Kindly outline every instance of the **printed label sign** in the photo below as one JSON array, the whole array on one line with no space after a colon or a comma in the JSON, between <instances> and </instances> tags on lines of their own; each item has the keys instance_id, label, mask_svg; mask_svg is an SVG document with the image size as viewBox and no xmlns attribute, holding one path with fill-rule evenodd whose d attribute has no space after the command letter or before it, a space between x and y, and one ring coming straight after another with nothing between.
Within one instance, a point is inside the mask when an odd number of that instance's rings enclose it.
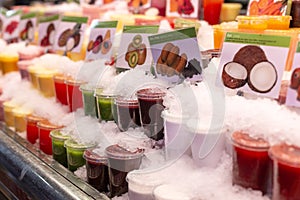
<instances>
[{"instance_id":1,"label":"printed label sign","mask_svg":"<svg viewBox=\"0 0 300 200\"><path fill-rule=\"evenodd\" d=\"M56 32L57 32L59 23L59 15L51 15L53 16L48 16L44 17L39 20L38 44L43 47L51 47L54 45Z\"/></svg>"},{"instance_id":2,"label":"printed label sign","mask_svg":"<svg viewBox=\"0 0 300 200\"><path fill-rule=\"evenodd\" d=\"M177 17L192 18L196 18L198 17L199 9L200 5L198 0L167 0L166 11L166 15L168 16Z\"/></svg>"},{"instance_id":3,"label":"printed label sign","mask_svg":"<svg viewBox=\"0 0 300 200\"><path fill-rule=\"evenodd\" d=\"M152 72L159 78L164 79L172 83L177 83L182 81L185 79L189 79L195 81L202 80L202 67L201 54L199 48L197 40L195 28L188 28L175 31L149 36L149 40L151 47L154 63Z\"/></svg>"},{"instance_id":4,"label":"printed label sign","mask_svg":"<svg viewBox=\"0 0 300 200\"><path fill-rule=\"evenodd\" d=\"M19 26L19 39L22 41L26 41L30 42L34 41L36 25L37 20L36 17L36 13L29 13L21 16L21 20Z\"/></svg>"},{"instance_id":5,"label":"printed label sign","mask_svg":"<svg viewBox=\"0 0 300 200\"><path fill-rule=\"evenodd\" d=\"M7 41L9 43L18 41L19 34L19 30L20 16L21 12L20 10L14 11L16 10L6 10L8 11L3 10L2 14L3 18L2 20L3 24L2 29L2 35L3 39Z\"/></svg>"},{"instance_id":6,"label":"printed label sign","mask_svg":"<svg viewBox=\"0 0 300 200\"><path fill-rule=\"evenodd\" d=\"M244 92L266 97L277 98L279 94L281 82L288 55L291 38L292 37L286 36L254 34L228 32L226 35L223 46L218 73L219 77L217 84L233 90L239 90Z\"/></svg>"},{"instance_id":7,"label":"printed label sign","mask_svg":"<svg viewBox=\"0 0 300 200\"><path fill-rule=\"evenodd\" d=\"M292 0L250 0L248 5L247 14L248 15L252 16L263 15L288 15L290 14L291 4Z\"/></svg>"}]
</instances>

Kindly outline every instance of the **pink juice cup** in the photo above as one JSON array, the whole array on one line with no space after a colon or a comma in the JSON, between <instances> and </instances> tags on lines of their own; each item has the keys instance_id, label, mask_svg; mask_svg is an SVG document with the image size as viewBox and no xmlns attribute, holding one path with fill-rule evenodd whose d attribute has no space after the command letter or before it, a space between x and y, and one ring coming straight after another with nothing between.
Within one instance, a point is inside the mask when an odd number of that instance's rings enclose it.
<instances>
[{"instance_id":1,"label":"pink juice cup","mask_svg":"<svg viewBox=\"0 0 300 200\"><path fill-rule=\"evenodd\" d=\"M71 112L75 111L79 108L83 108L83 103L82 94L80 90L80 85L84 84L86 82L78 80L77 80L70 78L65 81L67 88L67 99L69 108Z\"/></svg>"},{"instance_id":2,"label":"pink juice cup","mask_svg":"<svg viewBox=\"0 0 300 200\"><path fill-rule=\"evenodd\" d=\"M57 74L53 76L54 84L55 93L56 101L59 102L64 105L68 105L67 94L67 87L65 82L67 78L68 77L62 74Z\"/></svg>"}]
</instances>

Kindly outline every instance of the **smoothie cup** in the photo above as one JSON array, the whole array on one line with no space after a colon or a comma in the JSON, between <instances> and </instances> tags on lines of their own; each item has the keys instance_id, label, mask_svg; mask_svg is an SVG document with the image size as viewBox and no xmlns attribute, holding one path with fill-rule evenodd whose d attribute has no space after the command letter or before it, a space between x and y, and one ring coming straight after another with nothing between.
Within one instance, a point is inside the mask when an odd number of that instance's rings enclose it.
<instances>
[{"instance_id":1,"label":"smoothie cup","mask_svg":"<svg viewBox=\"0 0 300 200\"><path fill-rule=\"evenodd\" d=\"M43 48L39 46L29 45L25 47L18 51L19 56L19 60L31 60L40 56L44 54L44 48Z\"/></svg>"},{"instance_id":2,"label":"smoothie cup","mask_svg":"<svg viewBox=\"0 0 300 200\"><path fill-rule=\"evenodd\" d=\"M274 169L273 178L273 187L272 200L294 200L299 199L300 195L300 147L291 145L284 144L273 145L269 150L269 155L273 161L273 171Z\"/></svg>"},{"instance_id":3,"label":"smoothie cup","mask_svg":"<svg viewBox=\"0 0 300 200\"><path fill-rule=\"evenodd\" d=\"M53 77L57 72L54 70L42 70L44 71L37 72L38 86L39 91L46 97L53 97L55 95L54 82Z\"/></svg>"},{"instance_id":4,"label":"smoothie cup","mask_svg":"<svg viewBox=\"0 0 300 200\"><path fill-rule=\"evenodd\" d=\"M54 84L55 93L56 101L59 102L64 105L68 105L67 96L67 87L65 82L67 78L67 76L62 74L57 74L53 76Z\"/></svg>"},{"instance_id":5,"label":"smoothie cup","mask_svg":"<svg viewBox=\"0 0 300 200\"><path fill-rule=\"evenodd\" d=\"M164 140L165 148L165 159L168 160L176 159L180 157L185 154L187 155L191 155L191 145L194 138L192 134L189 134L188 130L187 129L186 123L185 123L188 118L181 115L178 115L172 114L166 110L162 111L162 116L164 120L164 128L165 136Z\"/></svg>"},{"instance_id":6,"label":"smoothie cup","mask_svg":"<svg viewBox=\"0 0 300 200\"><path fill-rule=\"evenodd\" d=\"M220 20L222 22L235 21L236 17L238 16L242 7L242 4L240 3L223 3L221 7Z\"/></svg>"},{"instance_id":7,"label":"smoothie cup","mask_svg":"<svg viewBox=\"0 0 300 200\"><path fill-rule=\"evenodd\" d=\"M28 68L31 64L32 66L32 60L22 60L24 61L20 61L17 63L20 74L22 79L25 80L29 80L29 75Z\"/></svg>"},{"instance_id":8,"label":"smoothie cup","mask_svg":"<svg viewBox=\"0 0 300 200\"><path fill-rule=\"evenodd\" d=\"M33 88L38 89L38 80L37 75L38 73L43 71L45 69L41 67L36 65L32 65L28 67L29 79L29 80L31 83L33 87Z\"/></svg>"},{"instance_id":9,"label":"smoothie cup","mask_svg":"<svg viewBox=\"0 0 300 200\"><path fill-rule=\"evenodd\" d=\"M49 155L52 155L52 142L50 136L50 132L53 130L60 129L63 127L61 126L56 125L49 123L51 122L44 120L46 121L41 121L37 123L37 125L39 132L39 146L40 150Z\"/></svg>"},{"instance_id":10,"label":"smoothie cup","mask_svg":"<svg viewBox=\"0 0 300 200\"><path fill-rule=\"evenodd\" d=\"M246 188L251 188L255 190L259 190L263 192L263 194L267 194L268 191L271 168L270 166L271 162L268 153L269 147L269 143L262 139L261 138L255 139L249 136L248 134L237 131L232 134L231 139L233 143L233 170L232 168L233 176L233 184L239 185Z\"/></svg>"},{"instance_id":11,"label":"smoothie cup","mask_svg":"<svg viewBox=\"0 0 300 200\"><path fill-rule=\"evenodd\" d=\"M135 149L134 151L130 151L123 148L118 145L111 145L105 149L105 153L108 159L109 182L110 193L110 197L119 196L127 192L128 192L128 184L126 180L127 173L133 170L138 169L139 169L141 163L144 150L140 149Z\"/></svg>"},{"instance_id":12,"label":"smoothie cup","mask_svg":"<svg viewBox=\"0 0 300 200\"><path fill-rule=\"evenodd\" d=\"M11 54L1 53L0 56L0 61L2 64L2 73L4 74L15 71L19 71L18 70L17 62L19 61L19 57L18 54Z\"/></svg>"},{"instance_id":13,"label":"smoothie cup","mask_svg":"<svg viewBox=\"0 0 300 200\"><path fill-rule=\"evenodd\" d=\"M37 125L38 122L45 120L44 118L35 115L29 114L31 115L26 116L26 138L30 143L35 144L37 139L38 139L39 135L39 133Z\"/></svg>"},{"instance_id":14,"label":"smoothie cup","mask_svg":"<svg viewBox=\"0 0 300 200\"><path fill-rule=\"evenodd\" d=\"M30 110L22 108L14 108L12 111L14 118L14 123L15 131L18 132L22 132L26 131L26 116L30 114L31 112Z\"/></svg>"},{"instance_id":15,"label":"smoothie cup","mask_svg":"<svg viewBox=\"0 0 300 200\"><path fill-rule=\"evenodd\" d=\"M165 92L158 88L145 88L147 89L142 89L137 91L137 96L139 104L139 110L140 114L141 122L142 125L145 130L145 134L149 137L155 140L159 140L164 138L163 117L162 119L161 114L164 109L163 104L163 97L165 96Z\"/></svg>"},{"instance_id":16,"label":"smoothie cup","mask_svg":"<svg viewBox=\"0 0 300 200\"><path fill-rule=\"evenodd\" d=\"M203 0L204 19L206 21L211 25L214 25L219 23L220 19L220 15L223 2L223 0Z\"/></svg>"},{"instance_id":17,"label":"smoothie cup","mask_svg":"<svg viewBox=\"0 0 300 200\"><path fill-rule=\"evenodd\" d=\"M153 191L155 188L163 183L163 180L156 177L151 173L144 172L140 172L140 170L136 171L132 171L128 173L126 178L128 183L128 195L130 200L152 200L154 199L153 195Z\"/></svg>"},{"instance_id":18,"label":"smoothie cup","mask_svg":"<svg viewBox=\"0 0 300 200\"><path fill-rule=\"evenodd\" d=\"M88 183L101 192L108 192L108 188L109 180L108 171L107 160L106 156L94 152L94 149L88 149L84 151L84 158L86 161L86 165L87 179Z\"/></svg>"},{"instance_id":19,"label":"smoothie cup","mask_svg":"<svg viewBox=\"0 0 300 200\"><path fill-rule=\"evenodd\" d=\"M189 196L190 195L186 192L182 191L182 188L179 187L175 185L169 184L164 184L159 186L154 189L153 194L155 200L192 200L193 198Z\"/></svg>"},{"instance_id":20,"label":"smoothie cup","mask_svg":"<svg viewBox=\"0 0 300 200\"><path fill-rule=\"evenodd\" d=\"M6 125L6 126L10 127L14 127L14 121L13 112L12 114L13 109L17 108L18 106L17 104L11 101L6 101L3 103L4 113L4 121Z\"/></svg>"},{"instance_id":21,"label":"smoothie cup","mask_svg":"<svg viewBox=\"0 0 300 200\"><path fill-rule=\"evenodd\" d=\"M85 160L83 156L84 152L86 149L95 147L96 145L95 143L87 144L82 144L77 142L72 139L69 139L65 141L64 146L66 147L67 153L68 169L73 172L77 170L78 168L83 166L84 164L85 166Z\"/></svg>"},{"instance_id":22,"label":"smoothie cup","mask_svg":"<svg viewBox=\"0 0 300 200\"><path fill-rule=\"evenodd\" d=\"M130 128L134 128L140 126L140 118L139 111L138 100L136 99L130 99L122 97L117 97L114 102L117 108L118 124L117 124L120 131L126 131Z\"/></svg>"},{"instance_id":23,"label":"smoothie cup","mask_svg":"<svg viewBox=\"0 0 300 200\"><path fill-rule=\"evenodd\" d=\"M85 115L89 116L96 117L97 108L96 103L96 97L94 96L94 92L96 88L97 88L97 90L101 90L101 88L98 88L96 87L98 86L87 84L83 84L80 86L80 90L82 94L83 103L84 111Z\"/></svg>"},{"instance_id":24,"label":"smoothie cup","mask_svg":"<svg viewBox=\"0 0 300 200\"><path fill-rule=\"evenodd\" d=\"M67 156L66 147L65 149L64 143L66 140L70 138L70 136L62 133L62 130L53 130L50 132L50 136L52 140L52 153L53 159L67 168L68 167Z\"/></svg>"},{"instance_id":25,"label":"smoothie cup","mask_svg":"<svg viewBox=\"0 0 300 200\"><path fill-rule=\"evenodd\" d=\"M96 96L98 107L98 114L100 115L101 119L101 120L110 121L114 120L114 116L113 111L114 110L113 105L114 100L115 96L116 95L110 94L106 94L102 93L98 95L96 95Z\"/></svg>"},{"instance_id":26,"label":"smoothie cup","mask_svg":"<svg viewBox=\"0 0 300 200\"><path fill-rule=\"evenodd\" d=\"M67 88L67 98L68 104L70 111L71 112L75 111L79 108L83 108L83 104L82 95L80 89L79 90L80 85L84 84L85 82L80 80L76 80L71 78L69 78L65 81Z\"/></svg>"}]
</instances>

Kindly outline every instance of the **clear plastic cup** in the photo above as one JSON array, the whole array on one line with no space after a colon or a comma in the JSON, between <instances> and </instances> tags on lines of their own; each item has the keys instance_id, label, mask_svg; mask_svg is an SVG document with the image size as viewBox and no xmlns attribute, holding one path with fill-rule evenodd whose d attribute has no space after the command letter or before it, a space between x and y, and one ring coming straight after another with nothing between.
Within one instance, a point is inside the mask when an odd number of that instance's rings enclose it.
<instances>
[{"instance_id":1,"label":"clear plastic cup","mask_svg":"<svg viewBox=\"0 0 300 200\"><path fill-rule=\"evenodd\" d=\"M56 101L59 102L64 105L68 105L67 94L67 87L65 82L67 78L67 76L62 74L55 74L53 77Z\"/></svg>"},{"instance_id":2,"label":"clear plastic cup","mask_svg":"<svg viewBox=\"0 0 300 200\"><path fill-rule=\"evenodd\" d=\"M44 54L44 48L43 48L39 46L29 45L25 47L18 51L19 56L19 60L31 60L40 56Z\"/></svg>"},{"instance_id":3,"label":"clear plastic cup","mask_svg":"<svg viewBox=\"0 0 300 200\"><path fill-rule=\"evenodd\" d=\"M45 120L44 118L34 115L31 114L26 116L26 138L30 143L35 144L37 139L39 138L39 134L37 124L39 122Z\"/></svg>"},{"instance_id":4,"label":"clear plastic cup","mask_svg":"<svg viewBox=\"0 0 300 200\"><path fill-rule=\"evenodd\" d=\"M39 146L40 150L49 155L52 155L52 142L50 136L50 132L53 130L60 129L63 127L61 126L55 125L50 123L50 122L46 120L44 121L39 121L37 124L37 125L39 132Z\"/></svg>"},{"instance_id":5,"label":"clear plastic cup","mask_svg":"<svg viewBox=\"0 0 300 200\"><path fill-rule=\"evenodd\" d=\"M18 132L22 132L26 131L26 116L32 113L31 112L31 111L27 109L16 107L18 108L14 108L12 111L14 119L14 123L15 131Z\"/></svg>"},{"instance_id":6,"label":"clear plastic cup","mask_svg":"<svg viewBox=\"0 0 300 200\"><path fill-rule=\"evenodd\" d=\"M183 191L182 188L172 184L164 184L155 188L153 192L154 198L156 200L191 200L193 199L188 193Z\"/></svg>"},{"instance_id":7,"label":"clear plastic cup","mask_svg":"<svg viewBox=\"0 0 300 200\"><path fill-rule=\"evenodd\" d=\"M75 111L79 108L83 108L83 105L82 94L79 88L81 87L79 86L85 83L85 82L80 80L76 80L71 78L69 78L65 81L67 88L67 97L69 108L71 112Z\"/></svg>"},{"instance_id":8,"label":"clear plastic cup","mask_svg":"<svg viewBox=\"0 0 300 200\"><path fill-rule=\"evenodd\" d=\"M84 111L85 115L89 116L96 117L97 107L96 105L97 103L96 97L94 96L94 92L96 88L99 92L102 88L98 87L96 85L84 84L83 84L80 86L80 90L82 94L83 103Z\"/></svg>"},{"instance_id":9,"label":"clear plastic cup","mask_svg":"<svg viewBox=\"0 0 300 200\"><path fill-rule=\"evenodd\" d=\"M65 141L64 146L66 147L67 153L68 169L73 172L77 170L80 166L81 167L85 165L85 160L83 156L84 152L86 149L95 147L96 145L95 143L87 144L83 144L79 143L72 139L69 139Z\"/></svg>"},{"instance_id":10,"label":"clear plastic cup","mask_svg":"<svg viewBox=\"0 0 300 200\"><path fill-rule=\"evenodd\" d=\"M14 121L13 112L12 114L13 109L17 108L18 106L17 104L11 101L6 101L3 103L4 113L4 121L6 125L6 126L10 127L14 127Z\"/></svg>"},{"instance_id":11,"label":"clear plastic cup","mask_svg":"<svg viewBox=\"0 0 300 200\"><path fill-rule=\"evenodd\" d=\"M140 126L140 118L139 111L138 100L136 99L130 99L122 97L119 97L115 99L114 104L116 105L117 111L118 124L117 124L120 131L126 131L130 128L134 128Z\"/></svg>"},{"instance_id":12,"label":"clear plastic cup","mask_svg":"<svg viewBox=\"0 0 300 200\"><path fill-rule=\"evenodd\" d=\"M62 130L53 130L50 132L50 136L52 140L52 155L54 160L55 160L67 168L68 167L67 154L66 149L64 145L64 142L69 139L70 139L70 136L62 133Z\"/></svg>"},{"instance_id":13,"label":"clear plastic cup","mask_svg":"<svg viewBox=\"0 0 300 200\"><path fill-rule=\"evenodd\" d=\"M36 77L37 75L38 84L38 88L41 93L46 97L51 97L55 96L55 90L53 77L57 72L54 70L45 70L37 72Z\"/></svg>"},{"instance_id":14,"label":"clear plastic cup","mask_svg":"<svg viewBox=\"0 0 300 200\"><path fill-rule=\"evenodd\" d=\"M0 60L2 67L2 73L4 74L15 71L19 71L18 70L17 62L19 61L19 57L18 54L11 54L1 53L0 56Z\"/></svg>"},{"instance_id":15,"label":"clear plastic cup","mask_svg":"<svg viewBox=\"0 0 300 200\"><path fill-rule=\"evenodd\" d=\"M272 200L294 200L299 199L300 195L300 186L299 182L300 178L300 147L298 146L290 145L284 143L271 146L269 150L269 155L273 161L273 185Z\"/></svg>"},{"instance_id":16,"label":"clear plastic cup","mask_svg":"<svg viewBox=\"0 0 300 200\"><path fill-rule=\"evenodd\" d=\"M96 96L98 107L98 115L100 115L101 120L110 121L114 120L114 116L113 109L114 111L113 104L115 96L114 94L106 94L102 93L100 94L96 94Z\"/></svg>"},{"instance_id":17,"label":"clear plastic cup","mask_svg":"<svg viewBox=\"0 0 300 200\"><path fill-rule=\"evenodd\" d=\"M239 185L246 188L251 188L255 190L259 190L263 192L263 194L267 194L269 187L270 181L271 163L270 159L268 155L268 151L270 147L269 143L264 140L260 138L256 139L251 137L247 134L239 131L232 133L231 139L233 143L233 170L232 168L233 176L233 184Z\"/></svg>"},{"instance_id":18,"label":"clear plastic cup","mask_svg":"<svg viewBox=\"0 0 300 200\"><path fill-rule=\"evenodd\" d=\"M240 3L223 3L221 9L220 17L220 21L223 22L235 21L236 17L238 16L242 7L242 4Z\"/></svg>"},{"instance_id":19,"label":"clear plastic cup","mask_svg":"<svg viewBox=\"0 0 300 200\"><path fill-rule=\"evenodd\" d=\"M87 179L88 183L101 192L108 192L109 178L108 174L107 157L98 153L95 152L95 149L88 149L84 151L84 158L86 161L86 165Z\"/></svg>"},{"instance_id":20,"label":"clear plastic cup","mask_svg":"<svg viewBox=\"0 0 300 200\"><path fill-rule=\"evenodd\" d=\"M155 140L159 140L164 138L164 134L163 119L161 116L162 111L164 110L163 103L163 97L165 96L165 92L158 88L145 88L147 89L142 89L137 91L137 96L139 104L139 110L140 114L141 122L142 125L145 130L145 134L149 137Z\"/></svg>"},{"instance_id":21,"label":"clear plastic cup","mask_svg":"<svg viewBox=\"0 0 300 200\"><path fill-rule=\"evenodd\" d=\"M111 198L115 196L119 196L127 192L128 192L128 184L126 180L127 173L133 170L138 169L139 169L141 163L144 150L140 149L135 149L134 151L130 151L123 148L118 145L111 145L105 149L105 153L108 159L109 180L110 196Z\"/></svg>"},{"instance_id":22,"label":"clear plastic cup","mask_svg":"<svg viewBox=\"0 0 300 200\"><path fill-rule=\"evenodd\" d=\"M38 89L38 82L37 73L41 72L45 69L41 67L36 65L32 65L28 67L29 79L29 80L31 83L33 87L33 88Z\"/></svg>"},{"instance_id":23,"label":"clear plastic cup","mask_svg":"<svg viewBox=\"0 0 300 200\"><path fill-rule=\"evenodd\" d=\"M28 68L31 64L32 66L32 60L22 60L24 61L20 61L17 63L20 74L22 79L25 80L29 80L29 75Z\"/></svg>"},{"instance_id":24,"label":"clear plastic cup","mask_svg":"<svg viewBox=\"0 0 300 200\"><path fill-rule=\"evenodd\" d=\"M180 157L185 154L186 155L191 155L191 145L194 138L194 136L188 132L187 127L185 123L188 118L185 118L180 115L180 116L172 114L166 110L162 111L162 116L164 120L164 131L165 135L164 139L165 147L165 159L168 160L176 159Z\"/></svg>"}]
</instances>

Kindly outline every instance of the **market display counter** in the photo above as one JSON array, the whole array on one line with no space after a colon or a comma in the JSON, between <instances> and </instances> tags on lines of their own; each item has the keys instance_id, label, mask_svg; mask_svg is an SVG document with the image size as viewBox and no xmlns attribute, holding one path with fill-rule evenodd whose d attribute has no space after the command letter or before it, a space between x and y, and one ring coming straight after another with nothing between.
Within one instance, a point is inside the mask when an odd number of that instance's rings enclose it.
<instances>
[{"instance_id":1,"label":"market display counter","mask_svg":"<svg viewBox=\"0 0 300 200\"><path fill-rule=\"evenodd\" d=\"M1 124L0 125L0 189L2 193L10 199L42 199L44 200L49 199L54 200L76 199L80 200L87 199L101 199L105 200L109 198L102 194L85 182L76 176L74 174L52 159L52 157L40 152L40 150L28 142L16 133L9 129L5 125Z\"/></svg>"}]
</instances>

